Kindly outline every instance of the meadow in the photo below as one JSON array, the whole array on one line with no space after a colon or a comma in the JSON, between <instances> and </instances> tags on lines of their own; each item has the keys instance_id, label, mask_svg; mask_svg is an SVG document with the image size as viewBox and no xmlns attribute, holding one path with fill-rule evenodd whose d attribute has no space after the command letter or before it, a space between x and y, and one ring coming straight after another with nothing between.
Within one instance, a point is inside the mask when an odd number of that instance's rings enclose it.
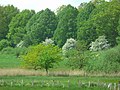
<instances>
[{"instance_id":1,"label":"meadow","mask_svg":"<svg viewBox=\"0 0 120 90\"><path fill-rule=\"evenodd\" d=\"M26 69L22 68L21 59L17 58L15 55L7 54L0 54L0 90L109 90L108 86L111 82L112 84L111 88L114 88L114 84L115 82L117 86L119 81L120 81L120 77L109 76L101 76L103 77L97 76L99 77L93 76L84 76L84 72L75 70L71 70L67 68L63 68L65 67L64 65L65 61L61 62L62 66L63 67L59 67L61 68L56 67L57 69L54 68L50 70L49 76L46 76L46 74L44 70L36 70L38 71ZM115 87L118 88L118 86Z\"/></svg>"}]
</instances>

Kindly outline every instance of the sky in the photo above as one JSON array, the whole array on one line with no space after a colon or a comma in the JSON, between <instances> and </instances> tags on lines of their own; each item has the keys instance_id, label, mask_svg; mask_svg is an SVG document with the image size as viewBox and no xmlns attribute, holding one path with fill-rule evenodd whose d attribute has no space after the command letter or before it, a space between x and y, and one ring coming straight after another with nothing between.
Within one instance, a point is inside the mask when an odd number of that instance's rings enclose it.
<instances>
[{"instance_id":1,"label":"sky","mask_svg":"<svg viewBox=\"0 0 120 90\"><path fill-rule=\"evenodd\" d=\"M62 5L66 5L70 4L75 7L77 7L81 4L80 3L84 2L88 2L91 0L0 0L0 5L4 5L4 6L9 4L10 5L14 5L14 6L19 8L21 10L28 9L32 10L31 9L36 11L37 12L41 10L43 10L47 8L52 9L50 10L54 11L59 7Z\"/></svg>"}]
</instances>

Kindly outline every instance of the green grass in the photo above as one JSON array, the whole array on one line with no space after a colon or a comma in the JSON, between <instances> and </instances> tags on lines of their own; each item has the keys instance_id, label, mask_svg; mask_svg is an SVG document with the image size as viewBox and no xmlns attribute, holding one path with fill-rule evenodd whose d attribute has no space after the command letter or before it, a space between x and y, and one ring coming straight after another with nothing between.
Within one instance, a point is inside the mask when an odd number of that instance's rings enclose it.
<instances>
[{"instance_id":1,"label":"green grass","mask_svg":"<svg viewBox=\"0 0 120 90\"><path fill-rule=\"evenodd\" d=\"M15 55L7 54L0 54L0 68L16 68L20 67L21 63L20 59L16 58L16 56Z\"/></svg>"},{"instance_id":2,"label":"green grass","mask_svg":"<svg viewBox=\"0 0 120 90\"><path fill-rule=\"evenodd\" d=\"M80 82L85 83L87 83L87 86L89 81L91 82L110 83L118 83L119 80L120 82L120 77L74 77L76 76L72 77L74 76L70 77L60 77L44 76L0 76L0 80L3 80L8 82L13 81L21 82L22 79L24 82L25 83L31 83L32 81L39 82L40 85L38 86L13 86L14 87L8 86L2 86L1 85L0 90L110 90L106 87L99 87L101 86L91 87L86 86L80 87L78 85L78 80L80 80ZM65 85L65 87L59 86L52 86L50 85L49 87L47 86L42 86L41 88L40 84L41 86L41 81L45 83L45 82L51 84L52 83L50 82L54 80L57 84L57 80L58 81ZM70 85L68 88L68 79L70 81Z\"/></svg>"}]
</instances>

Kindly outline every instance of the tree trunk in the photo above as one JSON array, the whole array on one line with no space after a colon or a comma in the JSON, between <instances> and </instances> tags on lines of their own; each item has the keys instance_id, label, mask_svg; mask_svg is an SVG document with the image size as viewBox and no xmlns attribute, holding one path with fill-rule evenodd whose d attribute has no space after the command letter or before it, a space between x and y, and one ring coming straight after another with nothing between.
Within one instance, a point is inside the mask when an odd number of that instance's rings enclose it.
<instances>
[{"instance_id":1,"label":"tree trunk","mask_svg":"<svg viewBox=\"0 0 120 90\"><path fill-rule=\"evenodd\" d=\"M48 68L46 68L46 75L48 75Z\"/></svg>"}]
</instances>

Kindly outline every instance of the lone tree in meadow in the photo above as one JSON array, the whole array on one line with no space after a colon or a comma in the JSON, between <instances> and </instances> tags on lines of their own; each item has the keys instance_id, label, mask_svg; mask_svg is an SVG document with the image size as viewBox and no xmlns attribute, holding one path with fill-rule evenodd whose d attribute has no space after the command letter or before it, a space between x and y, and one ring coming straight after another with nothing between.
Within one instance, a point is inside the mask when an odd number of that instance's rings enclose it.
<instances>
[{"instance_id":1,"label":"lone tree in meadow","mask_svg":"<svg viewBox=\"0 0 120 90\"><path fill-rule=\"evenodd\" d=\"M47 74L48 74L48 72L49 68L53 68L55 64L57 64L61 59L62 61L61 50L59 47L51 45L51 44L46 45L40 44L39 45L30 47L30 48L27 54L23 56L23 57L25 64L26 65L31 67L36 70L39 69L45 69Z\"/></svg>"}]
</instances>

